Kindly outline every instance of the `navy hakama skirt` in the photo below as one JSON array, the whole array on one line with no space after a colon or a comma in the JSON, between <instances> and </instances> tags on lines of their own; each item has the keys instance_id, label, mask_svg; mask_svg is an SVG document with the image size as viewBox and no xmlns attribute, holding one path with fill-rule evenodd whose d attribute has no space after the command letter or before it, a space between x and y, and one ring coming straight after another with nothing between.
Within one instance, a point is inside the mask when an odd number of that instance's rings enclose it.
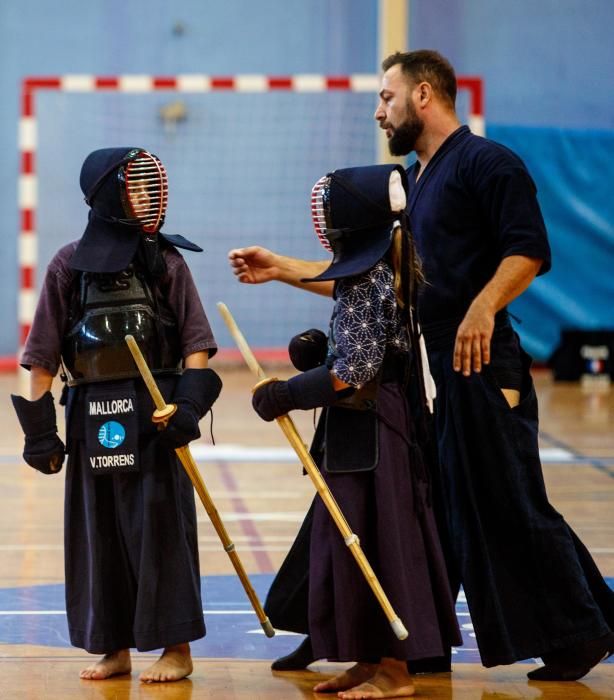
<instances>
[{"instance_id":1,"label":"navy hakama skirt","mask_svg":"<svg viewBox=\"0 0 614 700\"><path fill-rule=\"evenodd\" d=\"M383 657L410 660L444 655L451 645L459 645L461 641L445 565L434 517L427 497L428 485L412 475L411 452L407 443L410 422L409 407L401 387L397 383L380 384L376 410L387 419L379 422L379 456L376 468L372 471L334 474L322 472L352 531L359 537L361 546L395 611L409 632L407 640L399 641L320 497L315 500L311 540L309 582L309 631L315 658L343 661L378 661Z\"/></svg>"}]
</instances>

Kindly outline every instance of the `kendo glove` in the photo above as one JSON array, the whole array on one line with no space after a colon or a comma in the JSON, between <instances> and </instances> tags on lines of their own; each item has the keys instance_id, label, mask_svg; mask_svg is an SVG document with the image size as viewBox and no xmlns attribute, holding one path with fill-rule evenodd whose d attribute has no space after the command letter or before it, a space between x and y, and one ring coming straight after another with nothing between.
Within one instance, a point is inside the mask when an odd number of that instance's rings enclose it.
<instances>
[{"instance_id":1,"label":"kendo glove","mask_svg":"<svg viewBox=\"0 0 614 700\"><path fill-rule=\"evenodd\" d=\"M314 408L332 405L338 400L339 394L334 389L330 372L326 366L320 366L293 377L287 381L272 381L257 388L254 392L252 399L252 404L255 410L264 421L271 421L280 416L287 414L290 410L299 409L307 410Z\"/></svg>"},{"instance_id":2,"label":"kendo glove","mask_svg":"<svg viewBox=\"0 0 614 700\"><path fill-rule=\"evenodd\" d=\"M222 381L214 370L207 368L199 369L189 368L184 370L178 382L174 393L173 402L177 406L177 410L170 418L167 425L159 434L159 440L163 445L173 448L181 447L200 437L199 421L211 408L222 388Z\"/></svg>"},{"instance_id":3,"label":"kendo glove","mask_svg":"<svg viewBox=\"0 0 614 700\"><path fill-rule=\"evenodd\" d=\"M317 329L310 329L293 337L290 341L288 349L290 359L295 368L302 372L315 368L324 364L328 350L328 343L327 336L321 331Z\"/></svg>"},{"instance_id":4,"label":"kendo glove","mask_svg":"<svg viewBox=\"0 0 614 700\"><path fill-rule=\"evenodd\" d=\"M23 453L23 459L30 466L44 474L53 474L60 471L64 460L65 450L64 444L57 434L56 413L52 394L48 391L35 401L30 401L20 396L11 395L12 402L21 426L25 435L25 443Z\"/></svg>"}]
</instances>

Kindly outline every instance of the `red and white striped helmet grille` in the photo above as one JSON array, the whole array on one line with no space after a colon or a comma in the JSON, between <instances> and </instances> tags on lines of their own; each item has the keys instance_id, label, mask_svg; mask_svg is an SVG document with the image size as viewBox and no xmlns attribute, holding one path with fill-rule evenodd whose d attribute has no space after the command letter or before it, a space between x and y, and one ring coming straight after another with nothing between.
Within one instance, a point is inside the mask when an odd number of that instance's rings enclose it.
<instances>
[{"instance_id":1,"label":"red and white striped helmet grille","mask_svg":"<svg viewBox=\"0 0 614 700\"><path fill-rule=\"evenodd\" d=\"M146 151L142 151L125 166L125 183L127 200L133 217L139 220L143 229L147 233L154 233L158 231L164 220L168 202L168 180L166 171L160 160L155 156Z\"/></svg>"},{"instance_id":2,"label":"red and white striped helmet grille","mask_svg":"<svg viewBox=\"0 0 614 700\"><path fill-rule=\"evenodd\" d=\"M326 233L329 226L329 202L330 176L326 175L319 179L312 188L311 199L311 210L315 231L322 246L329 252L333 252L329 242L326 237Z\"/></svg>"}]
</instances>

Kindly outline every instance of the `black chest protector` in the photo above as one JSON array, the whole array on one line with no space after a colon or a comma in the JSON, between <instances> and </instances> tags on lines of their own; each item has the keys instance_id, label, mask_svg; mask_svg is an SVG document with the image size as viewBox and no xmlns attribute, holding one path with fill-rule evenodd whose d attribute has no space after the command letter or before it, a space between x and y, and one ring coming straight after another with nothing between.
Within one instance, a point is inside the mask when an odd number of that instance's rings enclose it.
<instances>
[{"instance_id":1,"label":"black chest protector","mask_svg":"<svg viewBox=\"0 0 614 700\"><path fill-rule=\"evenodd\" d=\"M128 333L135 338L153 374L179 374L182 357L176 321L172 312L154 292L144 277L131 265L124 271L112 274L81 273L75 282L78 286L69 331L63 340L62 355L69 386L112 380L131 378L140 376L124 338Z\"/></svg>"}]
</instances>

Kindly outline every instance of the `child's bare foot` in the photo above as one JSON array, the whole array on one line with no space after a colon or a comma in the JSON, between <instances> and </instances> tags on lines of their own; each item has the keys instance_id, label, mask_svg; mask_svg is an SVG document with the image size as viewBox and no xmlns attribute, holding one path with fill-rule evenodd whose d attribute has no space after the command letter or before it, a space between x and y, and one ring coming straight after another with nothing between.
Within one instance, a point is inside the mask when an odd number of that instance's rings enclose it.
<instances>
[{"instance_id":1,"label":"child's bare foot","mask_svg":"<svg viewBox=\"0 0 614 700\"><path fill-rule=\"evenodd\" d=\"M313 689L314 692L329 693L348 689L353 687L372 677L379 665L360 662L337 676L317 684Z\"/></svg>"},{"instance_id":2,"label":"child's bare foot","mask_svg":"<svg viewBox=\"0 0 614 700\"><path fill-rule=\"evenodd\" d=\"M407 670L406 662L384 657L372 677L356 686L338 693L338 697L342 700L355 700L377 698L399 698L413 696L415 689L411 677Z\"/></svg>"},{"instance_id":3,"label":"child's bare foot","mask_svg":"<svg viewBox=\"0 0 614 700\"><path fill-rule=\"evenodd\" d=\"M115 675L131 673L131 662L129 649L124 649L106 655L96 663L87 667L80 672L80 678L91 680L103 680Z\"/></svg>"},{"instance_id":4,"label":"child's bare foot","mask_svg":"<svg viewBox=\"0 0 614 700\"><path fill-rule=\"evenodd\" d=\"M165 648L164 652L157 661L140 675L140 680L145 683L166 682L178 681L186 677L192 673L193 667L189 644L185 643Z\"/></svg>"}]
</instances>

